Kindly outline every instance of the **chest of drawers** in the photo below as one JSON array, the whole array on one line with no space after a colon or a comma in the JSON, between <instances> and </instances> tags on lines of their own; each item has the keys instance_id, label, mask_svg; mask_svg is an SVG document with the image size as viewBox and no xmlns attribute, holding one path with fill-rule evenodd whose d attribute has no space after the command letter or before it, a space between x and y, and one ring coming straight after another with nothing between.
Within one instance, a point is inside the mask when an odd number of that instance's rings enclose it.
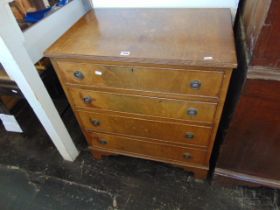
<instances>
[{"instance_id":1,"label":"chest of drawers","mask_svg":"<svg viewBox=\"0 0 280 210\"><path fill-rule=\"evenodd\" d=\"M100 158L105 155L125 155L159 161L179 166L193 172L197 178L206 178L209 167L209 162L227 91L232 71L236 66L236 61L230 11L226 9L97 9L89 12L82 18L46 52L46 56L50 57L73 110L95 158Z\"/></svg>"}]
</instances>

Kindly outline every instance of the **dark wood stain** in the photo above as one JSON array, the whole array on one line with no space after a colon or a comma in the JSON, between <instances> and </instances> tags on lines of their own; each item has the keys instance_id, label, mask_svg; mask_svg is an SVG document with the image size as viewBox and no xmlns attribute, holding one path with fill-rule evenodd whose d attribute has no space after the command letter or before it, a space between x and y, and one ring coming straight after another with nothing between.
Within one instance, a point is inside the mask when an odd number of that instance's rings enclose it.
<instances>
[{"instance_id":1,"label":"dark wood stain","mask_svg":"<svg viewBox=\"0 0 280 210\"><path fill-rule=\"evenodd\" d=\"M279 55L280 51L280 41L279 37L280 31L280 15L279 11L280 9L280 1L278 0L272 0L269 11L266 18L265 22L259 35L254 52L252 61L252 65L272 67L275 68L280 68L280 59Z\"/></svg>"},{"instance_id":2,"label":"dark wood stain","mask_svg":"<svg viewBox=\"0 0 280 210\"><path fill-rule=\"evenodd\" d=\"M280 82L274 81L252 80L247 80L246 86L244 92L238 105L224 142L219 159L217 167L240 172L261 177L275 179L279 179L280 175L280 158L279 154L280 142L280 92L275 90L279 90L280 86Z\"/></svg>"}]
</instances>

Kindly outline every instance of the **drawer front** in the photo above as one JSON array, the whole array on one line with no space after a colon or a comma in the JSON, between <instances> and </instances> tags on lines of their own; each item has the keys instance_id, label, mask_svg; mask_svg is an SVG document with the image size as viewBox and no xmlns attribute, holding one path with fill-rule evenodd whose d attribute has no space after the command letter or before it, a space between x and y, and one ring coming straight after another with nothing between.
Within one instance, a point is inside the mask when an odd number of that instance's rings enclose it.
<instances>
[{"instance_id":1,"label":"drawer front","mask_svg":"<svg viewBox=\"0 0 280 210\"><path fill-rule=\"evenodd\" d=\"M175 100L164 99L160 98L139 96L131 95L117 94L85 90L73 88L68 88L69 92L71 96L76 107L87 108L92 108L104 110L109 110L121 112L125 112L138 114L145 115L155 116L167 118L171 118L194 121L212 122L216 108L216 103L197 102L193 101Z\"/></svg>"},{"instance_id":2,"label":"drawer front","mask_svg":"<svg viewBox=\"0 0 280 210\"><path fill-rule=\"evenodd\" d=\"M128 135L144 137L168 141L174 143L194 145L207 146L209 142L211 131L211 127L202 127L176 123L171 123L156 121L152 121L139 118L135 118L119 116L110 114L102 114L98 113L78 111L78 115L82 123L84 128L98 132L107 132Z\"/></svg>"},{"instance_id":3,"label":"drawer front","mask_svg":"<svg viewBox=\"0 0 280 210\"><path fill-rule=\"evenodd\" d=\"M132 155L141 155L156 159L174 160L183 162L187 162L199 164L204 164L206 157L207 152L203 150L187 148L185 147L180 147L172 145L167 144L163 144L152 142L148 142L130 138L110 135L97 133L90 133L90 141L93 147L93 148L98 147L106 150L113 150L117 152L121 152L126 153Z\"/></svg>"},{"instance_id":4,"label":"drawer front","mask_svg":"<svg viewBox=\"0 0 280 210\"><path fill-rule=\"evenodd\" d=\"M109 66L90 64L58 61L58 65L62 76L67 83L71 83L85 85L90 85L100 87L121 88L126 89L159 92L164 92L180 94L200 95L209 96L218 96L223 78L223 72L219 71L208 71L165 69L142 67Z\"/></svg>"}]
</instances>

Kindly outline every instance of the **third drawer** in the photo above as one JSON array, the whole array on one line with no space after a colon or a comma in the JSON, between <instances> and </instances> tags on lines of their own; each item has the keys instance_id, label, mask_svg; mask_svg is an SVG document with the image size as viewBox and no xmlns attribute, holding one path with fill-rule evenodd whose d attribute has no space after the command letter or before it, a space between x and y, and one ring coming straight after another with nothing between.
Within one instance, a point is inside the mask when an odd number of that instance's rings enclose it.
<instances>
[{"instance_id":1,"label":"third drawer","mask_svg":"<svg viewBox=\"0 0 280 210\"><path fill-rule=\"evenodd\" d=\"M211 127L205 126L198 126L180 123L165 122L159 121L154 121L140 118L132 117L126 117L117 115L82 111L78 111L78 116L83 126L86 130L90 130L100 132L105 132L126 135L142 137L151 138L179 144L194 145L202 146L207 147L209 143L211 132Z\"/></svg>"}]
</instances>

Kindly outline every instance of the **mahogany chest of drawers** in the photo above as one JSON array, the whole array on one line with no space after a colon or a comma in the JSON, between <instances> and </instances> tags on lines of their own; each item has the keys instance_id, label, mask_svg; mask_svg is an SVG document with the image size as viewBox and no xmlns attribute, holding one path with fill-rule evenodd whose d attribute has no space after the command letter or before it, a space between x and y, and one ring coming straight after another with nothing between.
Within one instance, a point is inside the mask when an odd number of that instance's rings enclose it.
<instances>
[{"instance_id":1,"label":"mahogany chest of drawers","mask_svg":"<svg viewBox=\"0 0 280 210\"><path fill-rule=\"evenodd\" d=\"M89 12L82 18L46 52L46 56L50 57L74 112L96 159L106 155L118 154L154 160L177 165L193 172L197 178L205 178L208 172L209 162L227 91L232 71L236 66L236 59L230 10L225 9L96 9Z\"/></svg>"}]
</instances>

